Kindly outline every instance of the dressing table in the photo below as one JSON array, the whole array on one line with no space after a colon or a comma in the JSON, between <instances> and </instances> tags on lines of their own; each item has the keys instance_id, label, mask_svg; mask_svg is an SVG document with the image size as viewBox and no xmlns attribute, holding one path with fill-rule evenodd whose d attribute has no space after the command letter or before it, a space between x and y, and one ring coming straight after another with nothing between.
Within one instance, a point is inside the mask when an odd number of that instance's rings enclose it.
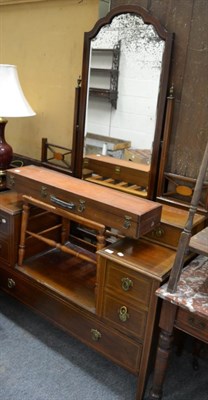
<instances>
[{"instance_id":1,"label":"dressing table","mask_svg":"<svg viewBox=\"0 0 208 400\"><path fill-rule=\"evenodd\" d=\"M180 234L187 216L187 208L156 203L157 178L160 170L160 152L162 143L164 124L170 130L171 116L166 111L173 35L165 30L158 20L141 7L127 5L115 8L90 31L85 34L81 85L76 89L73 161L67 175L66 167L62 174L55 165L49 169L41 167L28 166L7 171L7 186L10 191L9 197L2 193L1 198L6 198L0 206L3 217L10 221L6 230L0 234L0 239L5 243L10 236L9 247L13 255L10 260L0 249L0 288L18 299L101 354L138 376L136 400L142 399L149 368L154 350L154 342L157 337L158 313L158 302L155 292L168 278L173 262ZM90 95L91 51L106 45L100 38L99 33L124 22L129 26L137 27L130 34L139 37L140 29L145 42L139 42L135 57L147 43L151 41L150 54L155 48L155 43L159 44L160 50L156 57L157 83L158 90L154 99L149 97L154 106L152 111L156 118L151 126L148 153L151 147L151 165L145 166L130 162L120 180L146 189L136 196L122 191L122 185L116 190L94 182L89 177L83 176L84 143L85 137L90 130L87 121L95 122L92 117L93 107L98 107L100 113L110 107L110 120L118 118L116 113L120 112L122 89L122 53L124 45L121 39L119 50L120 54L116 107L105 97L99 96L100 103L95 103L95 96ZM114 160L99 156L101 171L119 165L123 174L124 160ZM195 214L193 233L199 231L204 225L204 214ZM139 123L128 120L128 125L139 127ZM127 48L132 39L127 36ZM57 150L54 157L60 160ZM146 132L138 140L144 140ZM98 156L92 154L90 161ZM139 75L137 69L134 63L135 73ZM119 136L123 135L120 125ZM105 134L99 125L101 135Z\"/></svg>"},{"instance_id":2,"label":"dressing table","mask_svg":"<svg viewBox=\"0 0 208 400\"><path fill-rule=\"evenodd\" d=\"M176 251L140 238L159 223L161 215L161 205L155 202L120 192L72 177L42 167L26 166L7 171L7 186L21 195L23 211L22 215L19 250L17 257L17 263L9 266L2 264L0 270L0 282L1 288L23 302L91 347L138 376L138 390L137 399L141 399L144 390L156 317L157 303L154 292L168 276ZM78 245L71 234L70 225L73 221L95 233L95 242L87 246L82 240ZM105 244L105 226L118 230L121 238L110 245ZM39 242L46 247L42 250L30 255L31 239L37 248ZM45 218L51 222L48 226L42 226ZM54 222L51 217L55 217Z\"/></svg>"}]
</instances>

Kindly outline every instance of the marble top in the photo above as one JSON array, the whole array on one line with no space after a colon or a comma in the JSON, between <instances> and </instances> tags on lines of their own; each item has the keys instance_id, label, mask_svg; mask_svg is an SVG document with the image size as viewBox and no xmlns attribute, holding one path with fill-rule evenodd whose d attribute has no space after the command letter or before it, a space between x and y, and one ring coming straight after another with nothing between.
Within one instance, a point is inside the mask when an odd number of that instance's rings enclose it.
<instances>
[{"instance_id":1,"label":"marble top","mask_svg":"<svg viewBox=\"0 0 208 400\"><path fill-rule=\"evenodd\" d=\"M208 257L200 255L193 260L183 269L178 283L176 292L173 293L167 292L167 283L162 286L156 291L156 295L163 299L186 309L199 315L203 317L208 318Z\"/></svg>"}]
</instances>

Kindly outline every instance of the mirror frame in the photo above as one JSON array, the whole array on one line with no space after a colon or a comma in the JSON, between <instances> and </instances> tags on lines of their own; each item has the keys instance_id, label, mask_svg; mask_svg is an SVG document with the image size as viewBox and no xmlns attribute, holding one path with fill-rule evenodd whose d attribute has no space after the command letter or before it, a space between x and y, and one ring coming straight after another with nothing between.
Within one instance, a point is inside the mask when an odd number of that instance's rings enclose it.
<instances>
[{"instance_id":1,"label":"mirror frame","mask_svg":"<svg viewBox=\"0 0 208 400\"><path fill-rule=\"evenodd\" d=\"M157 113L153 145L151 163L149 185L147 198L154 199L156 195L156 182L158 175L159 162L161 142L165 118L165 113L167 94L169 82L169 75L171 60L171 56L174 34L167 31L161 24L159 20L142 7L131 5L114 7L106 16L97 21L97 22L91 31L84 33L84 40L83 57L82 72L80 94L80 99L78 121L77 140L75 162L76 177L82 178L83 159L84 137L88 88L89 60L90 62L90 45L91 41L105 24L110 24L113 18L121 14L132 13L142 18L145 24L152 25L161 39L164 40L164 49L160 81L160 87L157 104Z\"/></svg>"}]
</instances>

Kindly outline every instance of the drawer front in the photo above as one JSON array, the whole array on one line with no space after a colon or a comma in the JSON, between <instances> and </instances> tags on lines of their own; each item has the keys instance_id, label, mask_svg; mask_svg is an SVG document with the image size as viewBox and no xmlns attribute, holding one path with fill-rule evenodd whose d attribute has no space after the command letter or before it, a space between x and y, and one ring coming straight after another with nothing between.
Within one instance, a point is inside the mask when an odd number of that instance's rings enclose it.
<instances>
[{"instance_id":1,"label":"drawer front","mask_svg":"<svg viewBox=\"0 0 208 400\"><path fill-rule=\"evenodd\" d=\"M31 307L66 330L71 334L100 353L133 373L138 373L140 365L142 346L125 336L116 331L105 326L95 315L85 311L56 296L46 288L37 284L17 271L8 271L2 268L0 270L0 285L2 289Z\"/></svg>"},{"instance_id":2,"label":"drawer front","mask_svg":"<svg viewBox=\"0 0 208 400\"><path fill-rule=\"evenodd\" d=\"M202 318L191 312L189 312L180 308L178 308L177 316L175 324L177 327L194 336L200 340L207 342L208 342L208 319Z\"/></svg>"},{"instance_id":3,"label":"drawer front","mask_svg":"<svg viewBox=\"0 0 208 400\"><path fill-rule=\"evenodd\" d=\"M139 273L133 271L110 261L107 261L106 275L105 280L105 287L109 290L115 293L115 292L122 296L123 301L133 301L139 304L148 309L150 296L151 295L152 281L148 278Z\"/></svg>"},{"instance_id":4,"label":"drawer front","mask_svg":"<svg viewBox=\"0 0 208 400\"><path fill-rule=\"evenodd\" d=\"M9 218L7 214L1 211L0 212L0 234L3 235L7 235L9 232Z\"/></svg>"},{"instance_id":5,"label":"drawer front","mask_svg":"<svg viewBox=\"0 0 208 400\"><path fill-rule=\"evenodd\" d=\"M147 238L154 241L154 242L161 243L174 248L177 248L178 244L178 243L182 229L169 225L167 225L162 223L145 236L147 237Z\"/></svg>"},{"instance_id":6,"label":"drawer front","mask_svg":"<svg viewBox=\"0 0 208 400\"><path fill-rule=\"evenodd\" d=\"M102 314L104 319L108 321L114 328L118 329L122 332L127 334L140 340L143 340L145 332L147 316L147 312L135 307L121 299L120 300L106 293L104 297L103 312Z\"/></svg>"},{"instance_id":7,"label":"drawer front","mask_svg":"<svg viewBox=\"0 0 208 400\"><path fill-rule=\"evenodd\" d=\"M2 262L7 262L8 264L9 260L9 243L5 241L0 239L0 260L4 261Z\"/></svg>"}]
</instances>

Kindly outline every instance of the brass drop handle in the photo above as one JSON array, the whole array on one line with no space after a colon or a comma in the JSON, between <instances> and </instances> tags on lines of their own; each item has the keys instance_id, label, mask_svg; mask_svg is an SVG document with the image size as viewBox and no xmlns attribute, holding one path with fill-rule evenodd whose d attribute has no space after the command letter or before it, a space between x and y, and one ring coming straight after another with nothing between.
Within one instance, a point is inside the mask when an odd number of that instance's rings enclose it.
<instances>
[{"instance_id":1,"label":"brass drop handle","mask_svg":"<svg viewBox=\"0 0 208 400\"><path fill-rule=\"evenodd\" d=\"M132 286L133 288L133 281L127 277L125 277L121 279L121 284L122 288L124 291L128 291Z\"/></svg>"},{"instance_id":2,"label":"brass drop handle","mask_svg":"<svg viewBox=\"0 0 208 400\"><path fill-rule=\"evenodd\" d=\"M128 310L126 306L122 306L119 310L118 312L119 318L122 322L126 322L129 318L130 317L128 313Z\"/></svg>"},{"instance_id":3,"label":"brass drop handle","mask_svg":"<svg viewBox=\"0 0 208 400\"><path fill-rule=\"evenodd\" d=\"M91 329L91 336L93 341L98 341L101 337L101 333L96 329Z\"/></svg>"},{"instance_id":4,"label":"brass drop handle","mask_svg":"<svg viewBox=\"0 0 208 400\"><path fill-rule=\"evenodd\" d=\"M40 194L42 198L46 198L48 193L47 188L46 186L42 186L41 189Z\"/></svg>"},{"instance_id":5,"label":"brass drop handle","mask_svg":"<svg viewBox=\"0 0 208 400\"><path fill-rule=\"evenodd\" d=\"M152 231L152 237L155 238L160 238L164 236L165 232L163 228L159 227L155 229Z\"/></svg>"},{"instance_id":6,"label":"brass drop handle","mask_svg":"<svg viewBox=\"0 0 208 400\"><path fill-rule=\"evenodd\" d=\"M124 218L123 228L128 229L131 227L132 217L131 217L127 215L125 215Z\"/></svg>"},{"instance_id":7,"label":"brass drop handle","mask_svg":"<svg viewBox=\"0 0 208 400\"><path fill-rule=\"evenodd\" d=\"M10 288L10 289L14 288L16 284L14 280L12 278L8 278L8 288Z\"/></svg>"},{"instance_id":8,"label":"brass drop handle","mask_svg":"<svg viewBox=\"0 0 208 400\"><path fill-rule=\"evenodd\" d=\"M8 184L10 187L15 186L15 179L13 175L10 175L8 178Z\"/></svg>"},{"instance_id":9,"label":"brass drop handle","mask_svg":"<svg viewBox=\"0 0 208 400\"><path fill-rule=\"evenodd\" d=\"M78 208L78 212L80 212L80 213L84 211L85 209L85 200L81 200L80 198Z\"/></svg>"}]
</instances>

